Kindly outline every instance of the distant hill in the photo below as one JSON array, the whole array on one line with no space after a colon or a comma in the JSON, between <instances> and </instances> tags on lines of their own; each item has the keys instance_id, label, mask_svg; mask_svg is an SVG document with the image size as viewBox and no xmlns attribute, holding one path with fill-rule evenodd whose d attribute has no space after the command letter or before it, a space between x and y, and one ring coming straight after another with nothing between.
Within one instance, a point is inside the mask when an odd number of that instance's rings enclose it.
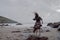
<instances>
[{"instance_id":1,"label":"distant hill","mask_svg":"<svg viewBox=\"0 0 60 40\"><path fill-rule=\"evenodd\" d=\"M15 21L5 17L1 16L0 17L0 23L19 23Z\"/></svg>"}]
</instances>

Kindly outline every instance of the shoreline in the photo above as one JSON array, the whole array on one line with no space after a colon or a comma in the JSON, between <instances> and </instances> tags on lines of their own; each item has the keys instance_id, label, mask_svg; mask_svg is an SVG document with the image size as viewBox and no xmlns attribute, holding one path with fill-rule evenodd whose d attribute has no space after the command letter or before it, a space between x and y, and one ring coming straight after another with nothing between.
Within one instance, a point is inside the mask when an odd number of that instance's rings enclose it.
<instances>
[{"instance_id":1,"label":"shoreline","mask_svg":"<svg viewBox=\"0 0 60 40\"><path fill-rule=\"evenodd\" d=\"M20 40L25 40L28 36L33 34L31 31L33 30L30 30L31 28L27 26L26 29L23 25L23 27L19 26L20 27L16 26L17 27L13 26L4 26L1 28L0 26L0 40L11 40L9 39L13 40L17 39ZM50 39L48 40L56 40L57 38L56 39L57 35L56 37L57 31L56 32L57 29L52 28L51 30L50 28L50 32L42 32L41 34L42 36L46 36ZM15 33L13 32L12 34L12 31L17 31ZM22 38L23 39L21 39L21 38Z\"/></svg>"}]
</instances>

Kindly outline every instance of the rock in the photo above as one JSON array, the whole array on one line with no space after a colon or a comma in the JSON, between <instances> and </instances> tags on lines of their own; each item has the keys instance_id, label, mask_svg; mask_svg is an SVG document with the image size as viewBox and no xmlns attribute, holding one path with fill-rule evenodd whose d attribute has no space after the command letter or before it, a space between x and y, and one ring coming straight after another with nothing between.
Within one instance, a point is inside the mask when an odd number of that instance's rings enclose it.
<instances>
[{"instance_id":1,"label":"rock","mask_svg":"<svg viewBox=\"0 0 60 40\"><path fill-rule=\"evenodd\" d=\"M18 39L13 39L16 40L20 40Z\"/></svg>"},{"instance_id":2,"label":"rock","mask_svg":"<svg viewBox=\"0 0 60 40\"><path fill-rule=\"evenodd\" d=\"M57 23L48 23L47 26L49 26L53 28L58 28L60 24L60 22L55 22Z\"/></svg>"},{"instance_id":3,"label":"rock","mask_svg":"<svg viewBox=\"0 0 60 40\"><path fill-rule=\"evenodd\" d=\"M48 37L41 37L40 40L48 40Z\"/></svg>"},{"instance_id":4,"label":"rock","mask_svg":"<svg viewBox=\"0 0 60 40\"><path fill-rule=\"evenodd\" d=\"M32 35L28 37L27 40L48 40L48 37L42 37L32 36Z\"/></svg>"},{"instance_id":5,"label":"rock","mask_svg":"<svg viewBox=\"0 0 60 40\"><path fill-rule=\"evenodd\" d=\"M48 23L47 26L49 26L54 25L52 23Z\"/></svg>"},{"instance_id":6,"label":"rock","mask_svg":"<svg viewBox=\"0 0 60 40\"><path fill-rule=\"evenodd\" d=\"M17 23L16 25L23 25L21 23Z\"/></svg>"},{"instance_id":7,"label":"rock","mask_svg":"<svg viewBox=\"0 0 60 40\"><path fill-rule=\"evenodd\" d=\"M58 31L60 31L60 28L58 28Z\"/></svg>"},{"instance_id":8,"label":"rock","mask_svg":"<svg viewBox=\"0 0 60 40\"><path fill-rule=\"evenodd\" d=\"M18 33L22 31L20 31L12 31L12 33Z\"/></svg>"},{"instance_id":9,"label":"rock","mask_svg":"<svg viewBox=\"0 0 60 40\"><path fill-rule=\"evenodd\" d=\"M7 23L5 26L9 26Z\"/></svg>"},{"instance_id":10,"label":"rock","mask_svg":"<svg viewBox=\"0 0 60 40\"><path fill-rule=\"evenodd\" d=\"M0 26L10 26L7 24L0 24Z\"/></svg>"},{"instance_id":11,"label":"rock","mask_svg":"<svg viewBox=\"0 0 60 40\"><path fill-rule=\"evenodd\" d=\"M50 32L50 30L46 30L46 32Z\"/></svg>"}]
</instances>

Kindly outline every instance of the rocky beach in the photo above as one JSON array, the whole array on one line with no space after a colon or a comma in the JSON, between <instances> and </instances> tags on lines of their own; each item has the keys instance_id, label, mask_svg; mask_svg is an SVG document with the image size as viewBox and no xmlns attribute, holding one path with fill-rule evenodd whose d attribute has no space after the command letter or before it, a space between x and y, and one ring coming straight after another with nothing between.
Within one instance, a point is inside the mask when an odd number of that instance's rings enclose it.
<instances>
[{"instance_id":1,"label":"rocky beach","mask_svg":"<svg viewBox=\"0 0 60 40\"><path fill-rule=\"evenodd\" d=\"M26 26L20 25L19 26L17 25L13 26L5 26L1 27L0 25L0 40L25 40L31 35L36 35L31 31L33 31L32 27L34 26L29 27L28 28L26 24ZM51 28L48 26L46 27L42 27L43 32L42 30L41 32L41 36L49 37L48 38L48 40L58 40L60 38L59 33L57 30L57 28ZM46 31L46 30L50 30L47 32ZM51 29L49 29L49 28L50 28Z\"/></svg>"}]
</instances>

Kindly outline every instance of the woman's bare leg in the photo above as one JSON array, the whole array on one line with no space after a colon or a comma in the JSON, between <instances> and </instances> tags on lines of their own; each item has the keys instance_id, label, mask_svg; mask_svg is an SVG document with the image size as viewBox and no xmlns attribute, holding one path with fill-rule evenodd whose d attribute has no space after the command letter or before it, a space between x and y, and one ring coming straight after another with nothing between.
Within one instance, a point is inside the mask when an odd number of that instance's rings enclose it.
<instances>
[{"instance_id":1,"label":"woman's bare leg","mask_svg":"<svg viewBox=\"0 0 60 40\"><path fill-rule=\"evenodd\" d=\"M41 35L40 29L39 28L39 38Z\"/></svg>"}]
</instances>

